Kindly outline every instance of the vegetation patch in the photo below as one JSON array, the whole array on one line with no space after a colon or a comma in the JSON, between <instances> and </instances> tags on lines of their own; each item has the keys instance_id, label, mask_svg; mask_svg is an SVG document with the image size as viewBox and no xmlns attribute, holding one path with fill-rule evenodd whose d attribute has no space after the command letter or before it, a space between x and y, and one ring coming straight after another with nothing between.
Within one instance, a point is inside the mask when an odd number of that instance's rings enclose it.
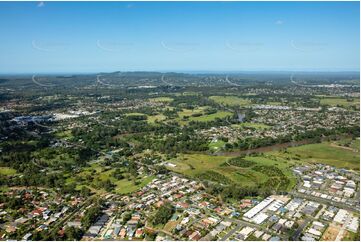
<instances>
[{"instance_id":1,"label":"vegetation patch","mask_svg":"<svg viewBox=\"0 0 361 242\"><path fill-rule=\"evenodd\" d=\"M173 101L175 99L168 97L157 97L155 98L151 98L148 100L155 102L163 102L168 103Z\"/></svg>"},{"instance_id":2,"label":"vegetation patch","mask_svg":"<svg viewBox=\"0 0 361 242\"><path fill-rule=\"evenodd\" d=\"M208 98L219 104L227 105L232 106L246 106L251 104L251 102L247 99L242 98L235 96L212 96Z\"/></svg>"},{"instance_id":3,"label":"vegetation patch","mask_svg":"<svg viewBox=\"0 0 361 242\"><path fill-rule=\"evenodd\" d=\"M6 175L4 176L15 175L17 173L15 169L7 167L0 167L0 175Z\"/></svg>"},{"instance_id":4,"label":"vegetation patch","mask_svg":"<svg viewBox=\"0 0 361 242\"><path fill-rule=\"evenodd\" d=\"M147 122L149 123L153 123L160 122L166 120L166 116L162 114L158 114L156 115L152 115L147 117Z\"/></svg>"},{"instance_id":5,"label":"vegetation patch","mask_svg":"<svg viewBox=\"0 0 361 242\"><path fill-rule=\"evenodd\" d=\"M357 106L359 109L360 103L360 102L358 98L346 98L332 97L328 97L326 98L322 98L320 99L320 103L321 105L338 106L348 107L353 106Z\"/></svg>"},{"instance_id":6,"label":"vegetation patch","mask_svg":"<svg viewBox=\"0 0 361 242\"><path fill-rule=\"evenodd\" d=\"M214 171L210 170L196 175L195 177L202 180L205 180L217 182L223 184L230 184L233 182L224 175Z\"/></svg>"},{"instance_id":7,"label":"vegetation patch","mask_svg":"<svg viewBox=\"0 0 361 242\"><path fill-rule=\"evenodd\" d=\"M206 122L215 120L217 118L224 118L228 116L232 116L233 114L231 112L225 111L218 111L215 113L207 115L195 116L190 117L189 120L192 121Z\"/></svg>"},{"instance_id":8,"label":"vegetation patch","mask_svg":"<svg viewBox=\"0 0 361 242\"><path fill-rule=\"evenodd\" d=\"M222 164L222 166L228 166L230 165L240 167L246 168L256 165L254 164L258 164L256 162L249 160L245 160L244 157L237 157L229 160Z\"/></svg>"},{"instance_id":9,"label":"vegetation patch","mask_svg":"<svg viewBox=\"0 0 361 242\"><path fill-rule=\"evenodd\" d=\"M287 191L293 188L296 184L296 180L291 169L294 163L287 160L269 155L270 156L253 156L237 157L215 156L200 154L185 154L175 159L171 159L169 162L176 165L176 167L166 167L170 170L203 180L207 180L224 184L236 184L239 188L244 187L259 186L257 185L266 186L267 180L272 178L272 184L278 183L270 190L282 190ZM272 170L268 167L276 167ZM281 180L287 181L284 184ZM257 165L259 167L254 169Z\"/></svg>"},{"instance_id":10,"label":"vegetation patch","mask_svg":"<svg viewBox=\"0 0 361 242\"><path fill-rule=\"evenodd\" d=\"M287 150L288 154L289 154L296 158L305 162L322 163L334 166L340 168L347 168L357 170L359 170L360 166L360 156L359 152L354 152L354 151L335 146L330 142L323 142L323 143L303 145L301 146L289 148Z\"/></svg>"}]
</instances>

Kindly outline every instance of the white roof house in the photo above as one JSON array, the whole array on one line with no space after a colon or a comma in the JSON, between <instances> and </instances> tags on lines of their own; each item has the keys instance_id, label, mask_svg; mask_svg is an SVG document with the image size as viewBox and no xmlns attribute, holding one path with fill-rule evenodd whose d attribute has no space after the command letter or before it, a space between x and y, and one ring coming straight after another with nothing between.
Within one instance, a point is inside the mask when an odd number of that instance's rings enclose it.
<instances>
[{"instance_id":1,"label":"white roof house","mask_svg":"<svg viewBox=\"0 0 361 242\"><path fill-rule=\"evenodd\" d=\"M250 219L253 217L262 210L267 207L270 203L274 201L274 199L270 197L269 197L265 199L257 205L244 214L244 217Z\"/></svg>"},{"instance_id":2,"label":"white roof house","mask_svg":"<svg viewBox=\"0 0 361 242\"><path fill-rule=\"evenodd\" d=\"M335 222L340 223L344 223L344 222L349 214L346 210L342 209L340 209L336 215L334 219Z\"/></svg>"},{"instance_id":3,"label":"white roof house","mask_svg":"<svg viewBox=\"0 0 361 242\"><path fill-rule=\"evenodd\" d=\"M253 217L252 221L257 224L260 224L264 222L269 216L266 214L262 212L263 213L259 213L254 217Z\"/></svg>"}]
</instances>

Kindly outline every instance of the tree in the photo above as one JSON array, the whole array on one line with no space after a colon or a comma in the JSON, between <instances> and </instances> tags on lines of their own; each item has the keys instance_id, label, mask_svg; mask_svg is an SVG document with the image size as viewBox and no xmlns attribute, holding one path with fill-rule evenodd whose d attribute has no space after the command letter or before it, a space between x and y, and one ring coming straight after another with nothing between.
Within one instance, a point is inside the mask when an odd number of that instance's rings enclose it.
<instances>
[{"instance_id":1,"label":"tree","mask_svg":"<svg viewBox=\"0 0 361 242\"><path fill-rule=\"evenodd\" d=\"M164 204L161 206L155 215L153 219L153 224L157 225L158 224L165 224L171 217L174 212L174 207L168 202Z\"/></svg>"}]
</instances>

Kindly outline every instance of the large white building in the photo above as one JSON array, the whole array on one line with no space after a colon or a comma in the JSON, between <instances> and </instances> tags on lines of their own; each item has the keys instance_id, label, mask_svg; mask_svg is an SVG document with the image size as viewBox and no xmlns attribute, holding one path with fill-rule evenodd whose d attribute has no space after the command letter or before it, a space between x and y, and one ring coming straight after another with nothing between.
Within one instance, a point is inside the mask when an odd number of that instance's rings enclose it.
<instances>
[{"instance_id":1,"label":"large white building","mask_svg":"<svg viewBox=\"0 0 361 242\"><path fill-rule=\"evenodd\" d=\"M270 197L269 197L265 199L257 205L244 214L244 217L250 219L256 215L258 213L268 206L270 203L274 201L274 199Z\"/></svg>"}]
</instances>

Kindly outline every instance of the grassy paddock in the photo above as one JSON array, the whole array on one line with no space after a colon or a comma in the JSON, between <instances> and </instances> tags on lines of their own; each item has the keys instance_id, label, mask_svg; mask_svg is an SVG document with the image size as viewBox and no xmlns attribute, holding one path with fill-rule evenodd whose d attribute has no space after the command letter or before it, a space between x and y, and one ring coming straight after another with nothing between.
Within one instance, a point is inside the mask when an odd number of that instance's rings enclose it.
<instances>
[{"instance_id":1,"label":"grassy paddock","mask_svg":"<svg viewBox=\"0 0 361 242\"><path fill-rule=\"evenodd\" d=\"M296 183L295 179L290 168L293 164L288 163L283 159L277 159L272 156L262 156L250 157L250 156L243 158L252 166L246 167L242 167L238 165L233 165L227 162L233 157L223 156L215 156L200 154L184 154L176 158L169 161L177 166L175 167L167 167L171 170L189 176L201 179L215 181L224 184L235 184L241 187L248 186L255 186L266 183L270 179L275 179L280 178L273 175L270 176L263 172L258 171L255 167L259 166L267 168L272 166L275 167L282 172L284 176L288 178L290 181L288 185L287 190L291 189Z\"/></svg>"},{"instance_id":2,"label":"grassy paddock","mask_svg":"<svg viewBox=\"0 0 361 242\"><path fill-rule=\"evenodd\" d=\"M148 100L155 102L164 102L168 103L173 101L175 99L168 97L157 97L155 98L151 98Z\"/></svg>"},{"instance_id":3,"label":"grassy paddock","mask_svg":"<svg viewBox=\"0 0 361 242\"><path fill-rule=\"evenodd\" d=\"M15 175L17 172L15 169L7 167L0 167L0 174L3 175L7 176L11 175Z\"/></svg>"},{"instance_id":4,"label":"grassy paddock","mask_svg":"<svg viewBox=\"0 0 361 242\"><path fill-rule=\"evenodd\" d=\"M350 169L359 170L360 168L360 156L359 152L351 149L347 149L344 147L337 146L332 142L323 142L323 143L303 145L301 146L289 148L287 149L287 153L278 152L277 155L281 157L288 157L288 159L296 159L302 162L318 163L322 163L330 165L341 168L346 168Z\"/></svg>"},{"instance_id":5,"label":"grassy paddock","mask_svg":"<svg viewBox=\"0 0 361 242\"><path fill-rule=\"evenodd\" d=\"M360 102L358 98L354 98L351 100L347 100L346 98L332 97L326 97L320 99L320 104L323 105L336 106L340 106L349 107L354 105L359 106L360 104Z\"/></svg>"},{"instance_id":6,"label":"grassy paddock","mask_svg":"<svg viewBox=\"0 0 361 242\"><path fill-rule=\"evenodd\" d=\"M208 98L210 99L217 103L225 105L236 106L246 106L251 104L251 102L249 100L242 98L234 96L212 96Z\"/></svg>"}]
</instances>

